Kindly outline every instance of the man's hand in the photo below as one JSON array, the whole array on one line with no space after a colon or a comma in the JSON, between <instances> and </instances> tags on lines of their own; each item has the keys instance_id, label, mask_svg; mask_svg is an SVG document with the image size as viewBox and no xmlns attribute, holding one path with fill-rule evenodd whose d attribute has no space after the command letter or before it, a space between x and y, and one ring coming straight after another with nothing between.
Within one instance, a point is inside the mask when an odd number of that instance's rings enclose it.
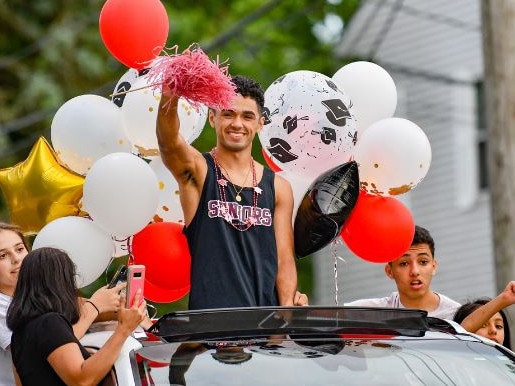
<instances>
[{"instance_id":1,"label":"man's hand","mask_svg":"<svg viewBox=\"0 0 515 386\"><path fill-rule=\"evenodd\" d=\"M294 296L294 306L305 306L309 305L309 300L307 295L298 291L297 290Z\"/></svg>"},{"instance_id":2,"label":"man's hand","mask_svg":"<svg viewBox=\"0 0 515 386\"><path fill-rule=\"evenodd\" d=\"M176 103L179 98L179 96L174 95L171 88L170 87L170 82L173 82L173 78L165 78L162 84L162 96L166 96L167 98L165 99L170 100L169 104L173 106L177 106L177 103ZM188 48L182 52L182 55L191 55L191 50ZM173 57L172 60L173 62Z\"/></svg>"}]
</instances>

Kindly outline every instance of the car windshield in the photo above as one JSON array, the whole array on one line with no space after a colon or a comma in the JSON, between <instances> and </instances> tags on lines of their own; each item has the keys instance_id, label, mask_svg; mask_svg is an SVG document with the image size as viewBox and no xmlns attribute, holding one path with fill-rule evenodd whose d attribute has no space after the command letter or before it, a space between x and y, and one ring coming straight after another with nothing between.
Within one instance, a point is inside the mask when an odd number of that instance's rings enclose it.
<instances>
[{"instance_id":1,"label":"car windshield","mask_svg":"<svg viewBox=\"0 0 515 386\"><path fill-rule=\"evenodd\" d=\"M183 343L168 343L140 348L132 358L133 366L137 367L141 385L342 385L484 385L486 380L491 385L515 385L515 362L498 347L473 340L426 338L384 337L371 339L340 336L335 338L311 337L307 339L290 335L286 338L274 337L252 341L190 341Z\"/></svg>"}]
</instances>

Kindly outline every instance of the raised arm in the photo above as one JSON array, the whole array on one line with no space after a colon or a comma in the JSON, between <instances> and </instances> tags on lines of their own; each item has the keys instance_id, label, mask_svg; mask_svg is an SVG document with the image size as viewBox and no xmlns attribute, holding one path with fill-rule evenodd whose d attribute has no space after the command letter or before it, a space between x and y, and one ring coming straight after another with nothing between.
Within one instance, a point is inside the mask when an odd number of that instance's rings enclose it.
<instances>
[{"instance_id":1,"label":"raised arm","mask_svg":"<svg viewBox=\"0 0 515 386\"><path fill-rule=\"evenodd\" d=\"M292 226L293 206L293 195L291 186L284 178L275 175L275 188L276 194L274 220L273 218L278 256L278 272L276 282L276 287L280 306L293 306L297 287L297 273L294 255L293 230Z\"/></svg>"},{"instance_id":2,"label":"raised arm","mask_svg":"<svg viewBox=\"0 0 515 386\"><path fill-rule=\"evenodd\" d=\"M489 302L479 307L466 317L460 324L468 331L475 332L479 329L495 314L504 308L515 303L515 281L511 281L501 293Z\"/></svg>"},{"instance_id":3,"label":"raised arm","mask_svg":"<svg viewBox=\"0 0 515 386\"><path fill-rule=\"evenodd\" d=\"M58 347L50 353L47 359L49 363L61 379L67 384L79 385L88 384L94 385L98 384L111 368L117 358L126 339L144 318L146 310L146 302L144 301L140 290L136 295L134 305L130 308L121 307L119 311L118 323L116 329L103 346L94 354L84 361L79 346L75 343L68 343ZM136 305L142 300L139 306Z\"/></svg>"},{"instance_id":4,"label":"raised arm","mask_svg":"<svg viewBox=\"0 0 515 386\"><path fill-rule=\"evenodd\" d=\"M171 172L177 181L179 188L181 199L181 204L185 218L186 226L190 222L196 212L207 170L207 165L201 153L186 142L179 132L180 126L178 111L180 101L178 96L170 96L164 89L158 111L156 126L156 133L158 141L161 158L164 164Z\"/></svg>"},{"instance_id":5,"label":"raised arm","mask_svg":"<svg viewBox=\"0 0 515 386\"><path fill-rule=\"evenodd\" d=\"M158 110L156 132L161 157L165 165L177 179L182 178L186 171L195 169L194 157L189 145L180 134L180 122L178 112L179 97L174 95L172 97L163 90Z\"/></svg>"}]
</instances>

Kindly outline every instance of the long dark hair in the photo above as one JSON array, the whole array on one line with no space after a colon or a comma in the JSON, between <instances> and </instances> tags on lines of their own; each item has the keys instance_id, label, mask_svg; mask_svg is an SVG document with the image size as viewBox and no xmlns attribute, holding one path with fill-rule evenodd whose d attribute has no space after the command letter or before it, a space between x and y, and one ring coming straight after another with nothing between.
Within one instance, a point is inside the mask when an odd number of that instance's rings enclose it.
<instances>
[{"instance_id":1,"label":"long dark hair","mask_svg":"<svg viewBox=\"0 0 515 386\"><path fill-rule=\"evenodd\" d=\"M481 298L465 303L459 307L454 316L453 320L458 323L462 323L464 319L474 311L483 305L492 300L488 298ZM507 317L503 310L498 310L503 320L504 328L504 337L503 346L511 350L511 342L510 329Z\"/></svg>"},{"instance_id":2,"label":"long dark hair","mask_svg":"<svg viewBox=\"0 0 515 386\"><path fill-rule=\"evenodd\" d=\"M44 247L29 252L22 262L13 298L7 313L7 326L13 331L21 327L34 318L43 314L54 312L60 313L72 324L76 323L80 316L80 312L78 300L78 289L76 285L76 269L75 265L66 252L56 248Z\"/></svg>"}]
</instances>

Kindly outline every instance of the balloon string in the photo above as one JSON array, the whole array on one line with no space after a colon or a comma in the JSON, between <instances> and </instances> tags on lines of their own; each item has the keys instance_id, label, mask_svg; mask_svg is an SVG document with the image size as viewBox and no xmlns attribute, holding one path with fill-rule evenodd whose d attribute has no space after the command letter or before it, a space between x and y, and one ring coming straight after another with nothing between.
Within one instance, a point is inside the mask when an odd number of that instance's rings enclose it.
<instances>
[{"instance_id":1,"label":"balloon string","mask_svg":"<svg viewBox=\"0 0 515 386\"><path fill-rule=\"evenodd\" d=\"M109 95L109 97L113 97L127 94L131 92L139 91L151 87L162 86L164 82L156 82L158 83L149 84L135 89L131 89L124 91L116 92ZM163 49L163 52L168 51L175 51L175 54L167 54L170 56L178 55L178 45L175 45L169 48ZM188 49L193 51L199 48L199 43L192 43ZM139 72L138 76L146 75L151 67L148 67L143 69Z\"/></svg>"},{"instance_id":2,"label":"balloon string","mask_svg":"<svg viewBox=\"0 0 515 386\"><path fill-rule=\"evenodd\" d=\"M116 92L109 95L109 97L113 97L127 94L131 92L139 91L147 88L154 87L158 86L163 85L163 82L156 82L158 83L154 83L150 84L137 88L124 91Z\"/></svg>"},{"instance_id":3,"label":"balloon string","mask_svg":"<svg viewBox=\"0 0 515 386\"><path fill-rule=\"evenodd\" d=\"M107 284L108 284L107 274L109 269L111 265L114 261L115 257L112 255L110 258L110 259L105 270L106 285ZM111 236L112 240L116 242L121 242L127 240L127 239L118 240L115 236ZM89 215L88 217L90 218ZM123 247L122 248L123 250Z\"/></svg>"},{"instance_id":4,"label":"balloon string","mask_svg":"<svg viewBox=\"0 0 515 386\"><path fill-rule=\"evenodd\" d=\"M132 253L132 236L131 236L126 239L127 241L128 260L128 265L130 265L134 264L134 257Z\"/></svg>"},{"instance_id":5,"label":"balloon string","mask_svg":"<svg viewBox=\"0 0 515 386\"><path fill-rule=\"evenodd\" d=\"M334 274L335 292L335 305L338 306L338 280L337 261L337 257L335 253L333 253L334 261Z\"/></svg>"},{"instance_id":6,"label":"balloon string","mask_svg":"<svg viewBox=\"0 0 515 386\"><path fill-rule=\"evenodd\" d=\"M114 256L111 256L106 268L104 272L105 274L105 284L107 285L109 283L108 276L107 274L110 267L114 260Z\"/></svg>"},{"instance_id":7,"label":"balloon string","mask_svg":"<svg viewBox=\"0 0 515 386\"><path fill-rule=\"evenodd\" d=\"M128 238L120 239L115 238L117 237L112 236L113 241L120 243L119 246L120 249L124 251L127 251L128 249L128 244L127 246ZM126 243L124 244L120 244L124 242Z\"/></svg>"},{"instance_id":8,"label":"balloon string","mask_svg":"<svg viewBox=\"0 0 515 386\"><path fill-rule=\"evenodd\" d=\"M338 294L339 290L338 285L338 260L345 262L345 261L342 257L337 254L337 246L342 244L341 243L337 237L331 244L331 251L333 256L334 262L334 274L335 296L335 305L337 306L339 305L338 298Z\"/></svg>"},{"instance_id":9,"label":"balloon string","mask_svg":"<svg viewBox=\"0 0 515 386\"><path fill-rule=\"evenodd\" d=\"M129 243L128 245L129 238L122 239L118 239L114 236L111 236L112 240L116 242L126 242L125 249L122 244L121 246L120 244L120 249L124 250L128 250L129 248ZM114 256L111 256L109 261L105 270L105 275L106 283L104 284L108 284L109 283L108 276L107 274L111 265L114 262L115 258ZM131 258L131 257L132 256L128 257Z\"/></svg>"}]
</instances>

